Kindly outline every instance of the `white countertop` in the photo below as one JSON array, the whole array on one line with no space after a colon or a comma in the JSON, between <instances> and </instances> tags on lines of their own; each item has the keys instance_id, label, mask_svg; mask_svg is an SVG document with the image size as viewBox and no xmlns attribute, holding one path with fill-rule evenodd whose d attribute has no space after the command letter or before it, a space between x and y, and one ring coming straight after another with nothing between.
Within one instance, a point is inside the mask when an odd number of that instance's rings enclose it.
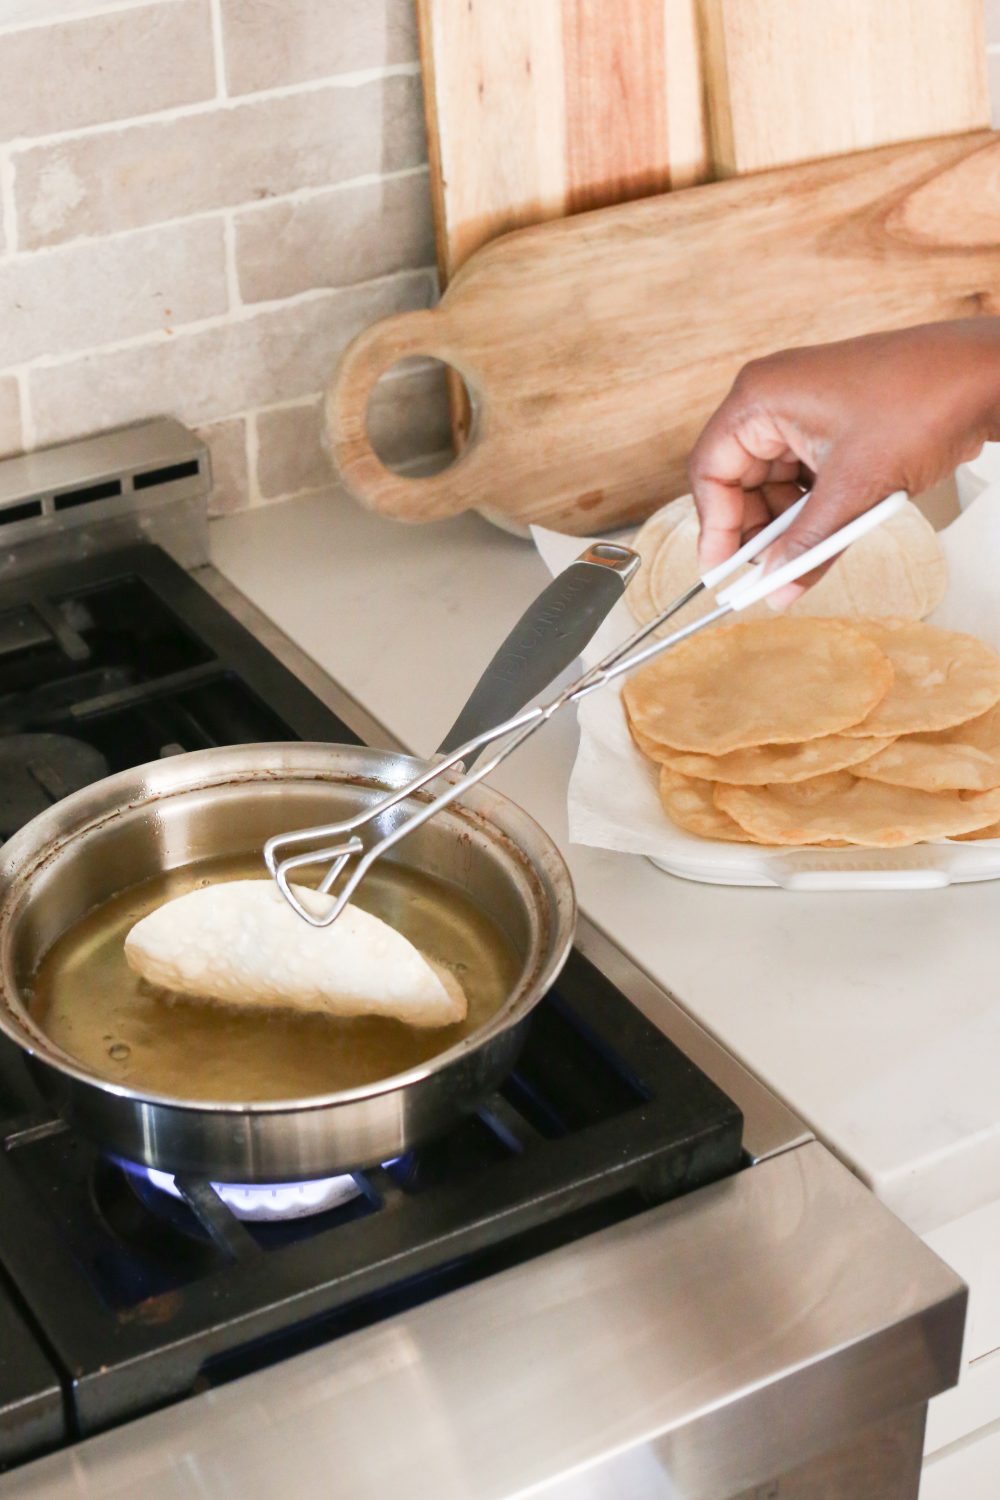
<instances>
[{"instance_id":1,"label":"white countertop","mask_svg":"<svg viewBox=\"0 0 1000 1500\"><path fill-rule=\"evenodd\" d=\"M924 1233L1000 1197L1000 885L990 883L912 894L806 894L703 886L671 878L640 859L567 844L564 792L575 748L575 725L567 715L555 721L496 774L496 784L523 804L562 844L571 864L581 904L590 917L769 1085L913 1228ZM475 517L412 528L370 516L339 494L331 493L217 520L212 527L213 560L222 573L410 748L428 753L444 735L485 662L547 575L534 550Z\"/></svg>"}]
</instances>

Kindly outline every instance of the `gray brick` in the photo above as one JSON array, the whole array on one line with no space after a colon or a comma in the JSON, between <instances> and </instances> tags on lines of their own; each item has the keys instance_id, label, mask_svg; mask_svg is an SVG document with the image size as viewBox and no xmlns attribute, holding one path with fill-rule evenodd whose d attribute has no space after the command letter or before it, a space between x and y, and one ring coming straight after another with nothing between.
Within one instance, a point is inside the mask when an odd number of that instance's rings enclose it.
<instances>
[{"instance_id":1,"label":"gray brick","mask_svg":"<svg viewBox=\"0 0 1000 1500\"><path fill-rule=\"evenodd\" d=\"M53 244L83 235L99 235L294 192L301 187L320 187L360 176L418 166L426 157L418 77L397 75L356 86L331 86L282 97L258 100L25 149L14 154L19 241L22 246Z\"/></svg>"},{"instance_id":2,"label":"gray brick","mask_svg":"<svg viewBox=\"0 0 1000 1500\"><path fill-rule=\"evenodd\" d=\"M336 361L349 340L372 321L404 309L428 305L432 286L428 275L417 273L390 281L309 298L260 311L226 324L135 347L91 354L58 366L36 367L29 372L31 400L39 441L56 441L165 411L195 426L252 409L318 393L326 384Z\"/></svg>"},{"instance_id":3,"label":"gray brick","mask_svg":"<svg viewBox=\"0 0 1000 1500\"><path fill-rule=\"evenodd\" d=\"M373 446L383 462L391 466L404 465L419 457L442 452L452 445L444 366L437 362L420 361L403 373L380 381L373 392L368 411L369 435Z\"/></svg>"},{"instance_id":4,"label":"gray brick","mask_svg":"<svg viewBox=\"0 0 1000 1500\"><path fill-rule=\"evenodd\" d=\"M221 0L227 87L233 95L415 60L418 54L414 0L279 0Z\"/></svg>"},{"instance_id":5,"label":"gray brick","mask_svg":"<svg viewBox=\"0 0 1000 1500\"><path fill-rule=\"evenodd\" d=\"M222 221L207 219L91 242L0 262L0 367L21 364L45 354L62 354L94 347L222 313L228 307Z\"/></svg>"},{"instance_id":6,"label":"gray brick","mask_svg":"<svg viewBox=\"0 0 1000 1500\"><path fill-rule=\"evenodd\" d=\"M0 140L37 136L131 117L211 98L216 91L209 0L173 0L163 4L151 3L124 11L38 25L0 35Z\"/></svg>"},{"instance_id":7,"label":"gray brick","mask_svg":"<svg viewBox=\"0 0 1000 1500\"><path fill-rule=\"evenodd\" d=\"M236 219L237 268L241 295L248 302L277 299L320 286L338 287L434 263L434 244L428 178L423 173L333 190L299 201L277 203L243 211Z\"/></svg>"},{"instance_id":8,"label":"gray brick","mask_svg":"<svg viewBox=\"0 0 1000 1500\"><path fill-rule=\"evenodd\" d=\"M334 477L330 460L323 446L322 401L315 400L301 405L260 412L257 416L258 453L257 480L261 496L265 500L318 488L333 483Z\"/></svg>"},{"instance_id":9,"label":"gray brick","mask_svg":"<svg viewBox=\"0 0 1000 1500\"><path fill-rule=\"evenodd\" d=\"M248 508L250 501L248 477L246 420L240 416L198 427L198 434L208 446L211 458L213 485L209 503L210 515L220 515Z\"/></svg>"}]
</instances>

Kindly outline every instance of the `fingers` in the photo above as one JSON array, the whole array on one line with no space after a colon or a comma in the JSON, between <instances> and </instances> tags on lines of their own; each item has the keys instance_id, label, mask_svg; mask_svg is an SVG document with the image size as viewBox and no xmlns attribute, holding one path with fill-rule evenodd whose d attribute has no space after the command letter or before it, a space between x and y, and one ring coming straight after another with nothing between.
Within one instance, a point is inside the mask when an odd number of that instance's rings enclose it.
<instances>
[{"instance_id":1,"label":"fingers","mask_svg":"<svg viewBox=\"0 0 1000 1500\"><path fill-rule=\"evenodd\" d=\"M879 474L874 461L868 462L856 455L842 457L834 455L817 477L811 495L802 512L789 529L767 552L765 566L768 571L799 557L884 498L897 487L871 476ZM836 559L830 561L770 596L767 603L775 610L784 610L823 576Z\"/></svg>"},{"instance_id":2,"label":"fingers","mask_svg":"<svg viewBox=\"0 0 1000 1500\"><path fill-rule=\"evenodd\" d=\"M772 477L762 487L760 491L770 517L776 517L802 498L803 489L798 480L782 482L777 481Z\"/></svg>"},{"instance_id":3,"label":"fingers","mask_svg":"<svg viewBox=\"0 0 1000 1500\"><path fill-rule=\"evenodd\" d=\"M703 572L715 567L733 555L741 546L745 524L745 494L740 486L707 477L701 480L695 493L695 501L700 520L700 529L698 550L699 568Z\"/></svg>"},{"instance_id":4,"label":"fingers","mask_svg":"<svg viewBox=\"0 0 1000 1500\"><path fill-rule=\"evenodd\" d=\"M748 408L746 390L750 383L745 373L706 426L690 456L689 469L692 491L700 521L699 563L703 572L730 558L752 531L772 516L770 488L774 487L773 501L778 510L791 501L782 487L798 477L799 459L776 422L754 404ZM750 495L758 496L757 515L750 514Z\"/></svg>"},{"instance_id":5,"label":"fingers","mask_svg":"<svg viewBox=\"0 0 1000 1500\"><path fill-rule=\"evenodd\" d=\"M730 484L711 478L704 479L700 484L701 504L695 498L700 518L699 563L703 572L725 560L776 516L801 497L802 489L798 480L799 466L797 462L786 461L770 463L756 461L748 470L744 485Z\"/></svg>"},{"instance_id":6,"label":"fingers","mask_svg":"<svg viewBox=\"0 0 1000 1500\"><path fill-rule=\"evenodd\" d=\"M773 520L778 515L801 498L802 485L798 477L800 466L792 461L768 465L765 480L753 489L722 485L713 493L714 480L703 487L706 505L701 526L699 546L699 564L702 572L725 560Z\"/></svg>"},{"instance_id":7,"label":"fingers","mask_svg":"<svg viewBox=\"0 0 1000 1500\"><path fill-rule=\"evenodd\" d=\"M689 477L700 524L698 553L700 571L705 572L726 560L738 550L743 532L744 516L743 476L751 464L751 457L739 441L729 415L733 399L731 394L706 425L689 458Z\"/></svg>"}]
</instances>

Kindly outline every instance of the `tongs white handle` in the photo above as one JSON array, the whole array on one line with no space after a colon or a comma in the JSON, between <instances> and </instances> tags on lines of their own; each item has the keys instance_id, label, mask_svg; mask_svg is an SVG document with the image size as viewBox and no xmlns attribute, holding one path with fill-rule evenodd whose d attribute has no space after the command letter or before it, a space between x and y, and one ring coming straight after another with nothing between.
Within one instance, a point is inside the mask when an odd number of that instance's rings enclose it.
<instances>
[{"instance_id":1,"label":"tongs white handle","mask_svg":"<svg viewBox=\"0 0 1000 1500\"><path fill-rule=\"evenodd\" d=\"M905 491L897 491L800 556L769 572L756 569L717 594L717 603L739 612L807 574L842 552L860 538L902 510L909 501ZM781 519L801 509L806 497L784 513ZM753 539L758 543L765 532Z\"/></svg>"},{"instance_id":2,"label":"tongs white handle","mask_svg":"<svg viewBox=\"0 0 1000 1500\"><path fill-rule=\"evenodd\" d=\"M905 506L908 496L899 490L801 556L767 574L759 567L716 594L716 608L664 638L649 640L663 621L676 611L677 603L643 627L628 641L586 674L567 691L573 699L580 697L618 676L642 666L694 634L747 607L807 573L844 550L861 536L883 523ZM795 511L804 505L808 496L789 509ZM759 544L764 532L752 540Z\"/></svg>"},{"instance_id":3,"label":"tongs white handle","mask_svg":"<svg viewBox=\"0 0 1000 1500\"><path fill-rule=\"evenodd\" d=\"M803 509L809 497L808 492L778 516L766 527L747 542L732 556L701 575L701 581L705 589L712 591L746 564L754 560L788 529Z\"/></svg>"}]
</instances>

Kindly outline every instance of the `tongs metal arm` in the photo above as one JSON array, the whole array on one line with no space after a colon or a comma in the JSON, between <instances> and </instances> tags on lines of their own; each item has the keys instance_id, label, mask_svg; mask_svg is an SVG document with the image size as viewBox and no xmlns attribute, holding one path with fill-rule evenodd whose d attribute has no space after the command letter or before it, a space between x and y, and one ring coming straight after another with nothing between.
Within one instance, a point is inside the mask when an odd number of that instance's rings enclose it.
<instances>
[{"instance_id":1,"label":"tongs metal arm","mask_svg":"<svg viewBox=\"0 0 1000 1500\"><path fill-rule=\"evenodd\" d=\"M737 613L815 569L900 510L908 500L903 492L895 493L804 554L767 574L758 567L716 595L716 609L661 639L648 639L698 593L723 580L766 548L790 525L809 497L804 497L719 568L706 575L656 617L548 700L473 736L372 808L342 822L269 841L264 850L267 863L285 897L301 917L315 927L325 927L335 921L374 862L405 837L481 782L562 708L643 665L730 614ZM498 748L474 769L453 780L440 794L400 820L366 851L355 830L391 811L449 771L470 763L480 750L499 741ZM328 911L320 917L304 907L290 887L290 877L295 870L317 863L331 864L318 890L329 893L351 858L361 856ZM275 861L275 846L325 837L336 837L338 842Z\"/></svg>"},{"instance_id":2,"label":"tongs metal arm","mask_svg":"<svg viewBox=\"0 0 1000 1500\"><path fill-rule=\"evenodd\" d=\"M642 642L705 588L712 588L771 545L788 528L810 498L806 494L726 562L704 576L692 589L672 602L668 608L580 678L570 691L575 700L600 686L647 663L690 636L732 613L739 613L831 560L859 539L901 511L908 503L906 492L897 491L800 556L767 573L760 565L716 594L717 608L667 637L642 646Z\"/></svg>"}]
</instances>

